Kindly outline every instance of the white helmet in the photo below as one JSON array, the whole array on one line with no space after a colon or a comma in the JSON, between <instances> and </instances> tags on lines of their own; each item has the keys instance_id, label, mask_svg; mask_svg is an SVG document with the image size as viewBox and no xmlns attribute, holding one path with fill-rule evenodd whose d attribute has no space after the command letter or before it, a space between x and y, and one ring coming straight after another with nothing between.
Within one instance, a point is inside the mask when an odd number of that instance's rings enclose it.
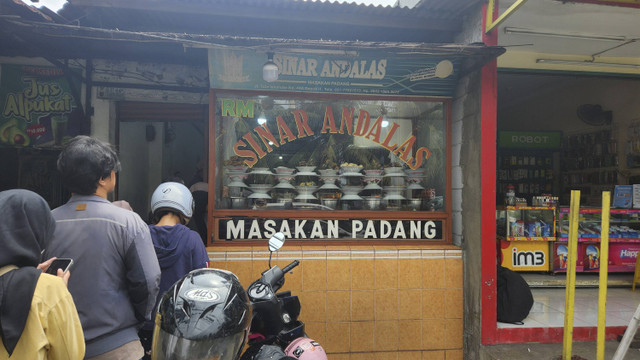
<instances>
[{"instance_id":1,"label":"white helmet","mask_svg":"<svg viewBox=\"0 0 640 360\"><path fill-rule=\"evenodd\" d=\"M151 198L151 210L154 215L158 209L172 209L177 211L186 218L191 218L193 214L194 206L193 196L187 187L182 184L175 182L166 182L159 185L154 192Z\"/></svg>"}]
</instances>

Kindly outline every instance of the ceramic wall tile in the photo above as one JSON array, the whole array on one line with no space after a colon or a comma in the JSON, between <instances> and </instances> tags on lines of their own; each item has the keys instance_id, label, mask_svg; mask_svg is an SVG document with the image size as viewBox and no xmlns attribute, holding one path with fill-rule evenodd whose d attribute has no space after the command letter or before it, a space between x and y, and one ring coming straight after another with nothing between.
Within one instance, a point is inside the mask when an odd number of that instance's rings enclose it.
<instances>
[{"instance_id":1,"label":"ceramic wall tile","mask_svg":"<svg viewBox=\"0 0 640 360\"><path fill-rule=\"evenodd\" d=\"M351 291L327 291L326 296L326 317L327 321L335 322L336 321L350 321Z\"/></svg>"},{"instance_id":2,"label":"ceramic wall tile","mask_svg":"<svg viewBox=\"0 0 640 360\"><path fill-rule=\"evenodd\" d=\"M374 329L374 321L352 321L350 324L350 352L368 352L373 351Z\"/></svg>"},{"instance_id":3,"label":"ceramic wall tile","mask_svg":"<svg viewBox=\"0 0 640 360\"><path fill-rule=\"evenodd\" d=\"M305 322L305 329L307 333L308 337L316 341L321 345L326 343L326 322Z\"/></svg>"},{"instance_id":4,"label":"ceramic wall tile","mask_svg":"<svg viewBox=\"0 0 640 360\"><path fill-rule=\"evenodd\" d=\"M431 320L422 320L422 339L423 349L442 349L445 339L445 320L439 319L435 319Z\"/></svg>"},{"instance_id":5,"label":"ceramic wall tile","mask_svg":"<svg viewBox=\"0 0 640 360\"><path fill-rule=\"evenodd\" d=\"M374 320L374 290L355 290L351 292L351 321L357 321Z\"/></svg>"},{"instance_id":6,"label":"ceramic wall tile","mask_svg":"<svg viewBox=\"0 0 640 360\"><path fill-rule=\"evenodd\" d=\"M422 360L447 360L445 357L445 351L439 350L435 350L437 351L422 351Z\"/></svg>"},{"instance_id":7,"label":"ceramic wall tile","mask_svg":"<svg viewBox=\"0 0 640 360\"><path fill-rule=\"evenodd\" d=\"M252 261L227 261L224 269L229 271L235 274L245 289L254 281L258 278L253 278L252 265Z\"/></svg>"},{"instance_id":8,"label":"ceramic wall tile","mask_svg":"<svg viewBox=\"0 0 640 360\"><path fill-rule=\"evenodd\" d=\"M342 353L328 353L328 358L331 358L331 360L351 360L350 355L350 353L346 352Z\"/></svg>"},{"instance_id":9,"label":"ceramic wall tile","mask_svg":"<svg viewBox=\"0 0 640 360\"><path fill-rule=\"evenodd\" d=\"M314 321L317 322L326 322L326 292L322 291L304 291L298 294L302 305L300 316L300 319L304 322Z\"/></svg>"},{"instance_id":10,"label":"ceramic wall tile","mask_svg":"<svg viewBox=\"0 0 640 360\"><path fill-rule=\"evenodd\" d=\"M374 351L396 351L398 348L398 320L385 320L383 321L375 321L374 326Z\"/></svg>"},{"instance_id":11,"label":"ceramic wall tile","mask_svg":"<svg viewBox=\"0 0 640 360\"><path fill-rule=\"evenodd\" d=\"M350 260L336 260L333 258L327 257L327 290L347 290L351 289L351 269Z\"/></svg>"},{"instance_id":12,"label":"ceramic wall tile","mask_svg":"<svg viewBox=\"0 0 640 360\"><path fill-rule=\"evenodd\" d=\"M445 353L445 360L464 360L464 354L463 350L446 350Z\"/></svg>"},{"instance_id":13,"label":"ceramic wall tile","mask_svg":"<svg viewBox=\"0 0 640 360\"><path fill-rule=\"evenodd\" d=\"M403 259L401 256L398 261L398 288L403 289L418 289L422 287L422 260L418 258L419 259Z\"/></svg>"},{"instance_id":14,"label":"ceramic wall tile","mask_svg":"<svg viewBox=\"0 0 640 360\"><path fill-rule=\"evenodd\" d=\"M348 352L350 347L350 326L349 322L326 322L326 344L321 344L327 353L335 353ZM331 358L333 359L333 355Z\"/></svg>"},{"instance_id":15,"label":"ceramic wall tile","mask_svg":"<svg viewBox=\"0 0 640 360\"><path fill-rule=\"evenodd\" d=\"M377 352L373 353L373 360L397 360L399 359L399 355L398 353L394 351L395 352Z\"/></svg>"},{"instance_id":16,"label":"ceramic wall tile","mask_svg":"<svg viewBox=\"0 0 640 360\"><path fill-rule=\"evenodd\" d=\"M365 353L359 352L361 353L351 352L350 355L350 360L372 360L372 356L371 353L367 352Z\"/></svg>"},{"instance_id":17,"label":"ceramic wall tile","mask_svg":"<svg viewBox=\"0 0 640 360\"><path fill-rule=\"evenodd\" d=\"M386 290L375 290L374 317L375 320L398 320L398 290L396 289Z\"/></svg>"},{"instance_id":18,"label":"ceramic wall tile","mask_svg":"<svg viewBox=\"0 0 640 360\"><path fill-rule=\"evenodd\" d=\"M442 319L445 315L445 289L426 289L422 291L422 319Z\"/></svg>"},{"instance_id":19,"label":"ceramic wall tile","mask_svg":"<svg viewBox=\"0 0 640 360\"><path fill-rule=\"evenodd\" d=\"M399 328L398 335L398 350L422 350L422 320L400 320L398 328Z\"/></svg>"},{"instance_id":20,"label":"ceramic wall tile","mask_svg":"<svg viewBox=\"0 0 640 360\"><path fill-rule=\"evenodd\" d=\"M374 264L375 270L375 289L398 289L398 262L397 258L390 259L384 258L380 258L376 257ZM378 256L378 253L375 254Z\"/></svg>"},{"instance_id":21,"label":"ceramic wall tile","mask_svg":"<svg viewBox=\"0 0 640 360\"><path fill-rule=\"evenodd\" d=\"M374 268L374 259L360 259L352 257L350 265L351 273L351 290L365 290L374 289L374 279L375 275Z\"/></svg>"},{"instance_id":22,"label":"ceramic wall tile","mask_svg":"<svg viewBox=\"0 0 640 360\"><path fill-rule=\"evenodd\" d=\"M326 260L312 260L304 259L304 265L302 273L302 291L319 290L326 290L327 286L327 264Z\"/></svg>"},{"instance_id":23,"label":"ceramic wall tile","mask_svg":"<svg viewBox=\"0 0 640 360\"><path fill-rule=\"evenodd\" d=\"M398 292L398 317L400 320L409 319L422 319L422 289L399 289Z\"/></svg>"},{"instance_id":24,"label":"ceramic wall tile","mask_svg":"<svg viewBox=\"0 0 640 360\"><path fill-rule=\"evenodd\" d=\"M398 352L398 359L405 360L422 360L422 355L421 351L400 351L402 352Z\"/></svg>"},{"instance_id":25,"label":"ceramic wall tile","mask_svg":"<svg viewBox=\"0 0 640 360\"><path fill-rule=\"evenodd\" d=\"M447 258L445 261L445 287L449 289L457 288L461 289L463 286L463 264L461 259L455 259Z\"/></svg>"},{"instance_id":26,"label":"ceramic wall tile","mask_svg":"<svg viewBox=\"0 0 640 360\"><path fill-rule=\"evenodd\" d=\"M463 289L452 289L445 289L445 318L462 319L464 308Z\"/></svg>"},{"instance_id":27,"label":"ceramic wall tile","mask_svg":"<svg viewBox=\"0 0 640 360\"><path fill-rule=\"evenodd\" d=\"M445 263L444 259L440 258L441 259L422 259L422 287L425 289L441 289L445 287L445 281L444 277L445 273L444 265Z\"/></svg>"},{"instance_id":28,"label":"ceramic wall tile","mask_svg":"<svg viewBox=\"0 0 640 360\"><path fill-rule=\"evenodd\" d=\"M447 319L445 323L445 349L461 349L463 346L463 319Z\"/></svg>"}]
</instances>

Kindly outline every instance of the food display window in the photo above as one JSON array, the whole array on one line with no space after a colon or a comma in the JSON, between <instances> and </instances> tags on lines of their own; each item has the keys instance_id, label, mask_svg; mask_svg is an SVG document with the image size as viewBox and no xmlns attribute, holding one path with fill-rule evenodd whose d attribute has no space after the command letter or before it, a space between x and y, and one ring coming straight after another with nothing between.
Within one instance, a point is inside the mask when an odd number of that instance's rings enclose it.
<instances>
[{"instance_id":1,"label":"food display window","mask_svg":"<svg viewBox=\"0 0 640 360\"><path fill-rule=\"evenodd\" d=\"M330 218L340 213L356 214L360 211L381 213L414 213L423 212L433 214L446 212L448 199L447 133L446 102L430 100L374 100L341 96L316 98L289 96L267 96L231 92L215 94L215 161L214 212L220 214L266 214L289 210L316 211L317 216ZM406 224L407 228L422 225Z\"/></svg>"}]
</instances>

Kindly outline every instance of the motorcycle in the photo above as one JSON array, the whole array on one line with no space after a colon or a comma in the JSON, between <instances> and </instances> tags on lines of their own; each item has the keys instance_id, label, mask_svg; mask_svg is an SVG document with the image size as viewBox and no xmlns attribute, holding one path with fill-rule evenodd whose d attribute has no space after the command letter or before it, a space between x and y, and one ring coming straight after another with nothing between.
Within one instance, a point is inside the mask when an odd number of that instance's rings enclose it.
<instances>
[{"instance_id":1,"label":"motorcycle","mask_svg":"<svg viewBox=\"0 0 640 360\"><path fill-rule=\"evenodd\" d=\"M156 313L152 347L152 360L174 359L179 360L215 359L220 360L279 360L283 359L304 360L326 360L327 356L321 345L306 336L304 323L298 320L301 308L299 299L289 291L277 293L285 283L285 275L300 264L295 260L283 268L271 264L272 254L281 248L285 240L283 233L276 233L269 241L269 268L244 291L237 277L229 271L217 269L201 269L192 271L177 282L162 296ZM247 339L249 340L247 351L241 353Z\"/></svg>"},{"instance_id":2,"label":"motorcycle","mask_svg":"<svg viewBox=\"0 0 640 360\"><path fill-rule=\"evenodd\" d=\"M250 329L249 346L240 360L256 360L289 358L296 359L327 359L324 349L316 342L306 336L304 323L298 320L301 308L299 298L289 291L277 293L285 283L285 275L299 265L299 261L295 260L282 269L276 265L271 266L271 259L274 252L281 248L285 240L283 233L276 233L269 241L269 269L263 272L260 278L252 283L246 291L253 306L253 316Z\"/></svg>"}]
</instances>

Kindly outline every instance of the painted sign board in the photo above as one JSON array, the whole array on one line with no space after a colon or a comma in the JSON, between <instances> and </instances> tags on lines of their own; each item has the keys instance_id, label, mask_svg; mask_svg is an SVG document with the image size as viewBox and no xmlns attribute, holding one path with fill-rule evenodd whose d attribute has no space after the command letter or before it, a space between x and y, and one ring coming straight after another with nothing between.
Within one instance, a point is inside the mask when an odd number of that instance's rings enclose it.
<instances>
[{"instance_id":1,"label":"painted sign board","mask_svg":"<svg viewBox=\"0 0 640 360\"><path fill-rule=\"evenodd\" d=\"M504 241L500 241L502 257L502 266L515 271L549 271L550 267L549 254L549 242L543 241Z\"/></svg>"},{"instance_id":2,"label":"painted sign board","mask_svg":"<svg viewBox=\"0 0 640 360\"><path fill-rule=\"evenodd\" d=\"M218 239L247 240L267 239L277 232L283 232L286 239L307 240L330 240L334 239L344 240L357 239L428 240L436 242L443 241L443 220L383 220L361 219L291 219L280 219L237 217L226 219L216 219L218 223Z\"/></svg>"},{"instance_id":3,"label":"painted sign board","mask_svg":"<svg viewBox=\"0 0 640 360\"><path fill-rule=\"evenodd\" d=\"M562 133L558 131L543 132L533 131L526 132L514 131L500 131L498 134L498 143L499 147L504 148L538 149L558 149L561 147L562 139Z\"/></svg>"},{"instance_id":4,"label":"painted sign board","mask_svg":"<svg viewBox=\"0 0 640 360\"><path fill-rule=\"evenodd\" d=\"M2 112L0 116L0 146L23 147L32 146L50 148L62 147L70 138L81 133L82 123L82 114L77 97L80 92L73 92L80 89L80 83L73 77L66 76L65 70L55 67L1 64L0 99ZM71 78L74 84L68 83Z\"/></svg>"},{"instance_id":5,"label":"painted sign board","mask_svg":"<svg viewBox=\"0 0 640 360\"><path fill-rule=\"evenodd\" d=\"M341 93L371 95L399 95L440 96L449 97L453 95L458 74L459 58L453 57L449 59L442 56L407 54L394 54L378 51L345 51L334 54L327 51L284 53L274 52L273 61L278 67L279 73L277 81L268 82L263 79L262 70L267 58L266 53L247 50L209 49L209 65L210 87L218 89L253 90L325 93Z\"/></svg>"}]
</instances>

